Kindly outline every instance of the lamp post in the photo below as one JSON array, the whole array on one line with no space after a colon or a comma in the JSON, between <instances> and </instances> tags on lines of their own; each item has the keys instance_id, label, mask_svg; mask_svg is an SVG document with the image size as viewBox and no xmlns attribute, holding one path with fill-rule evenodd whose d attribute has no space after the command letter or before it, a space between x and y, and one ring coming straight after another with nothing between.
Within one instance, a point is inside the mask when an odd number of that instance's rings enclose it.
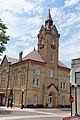
<instances>
[{"instance_id":1,"label":"lamp post","mask_svg":"<svg viewBox=\"0 0 80 120\"><path fill-rule=\"evenodd\" d=\"M74 84L75 90L75 115L77 115L77 84Z\"/></svg>"},{"instance_id":2,"label":"lamp post","mask_svg":"<svg viewBox=\"0 0 80 120\"><path fill-rule=\"evenodd\" d=\"M21 102L21 109L23 109L23 99L24 89L22 89L22 93Z\"/></svg>"}]
</instances>

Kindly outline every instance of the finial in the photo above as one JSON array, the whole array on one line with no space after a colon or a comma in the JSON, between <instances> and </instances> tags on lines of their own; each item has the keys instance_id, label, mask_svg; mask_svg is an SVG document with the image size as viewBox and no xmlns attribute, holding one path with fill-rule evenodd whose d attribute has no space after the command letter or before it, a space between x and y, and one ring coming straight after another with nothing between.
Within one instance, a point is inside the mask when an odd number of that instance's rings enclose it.
<instances>
[{"instance_id":1,"label":"finial","mask_svg":"<svg viewBox=\"0 0 80 120\"><path fill-rule=\"evenodd\" d=\"M49 11L50 9L50 5L48 5L49 7Z\"/></svg>"},{"instance_id":2,"label":"finial","mask_svg":"<svg viewBox=\"0 0 80 120\"><path fill-rule=\"evenodd\" d=\"M47 19L51 19L52 20L50 12L50 5L48 5L49 7L49 11Z\"/></svg>"}]
</instances>

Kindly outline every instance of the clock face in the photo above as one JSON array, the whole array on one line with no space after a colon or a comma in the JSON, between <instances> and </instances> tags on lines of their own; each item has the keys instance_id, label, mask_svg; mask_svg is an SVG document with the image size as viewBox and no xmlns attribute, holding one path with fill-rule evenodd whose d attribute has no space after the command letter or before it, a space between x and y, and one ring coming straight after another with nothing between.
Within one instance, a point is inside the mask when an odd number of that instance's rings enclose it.
<instances>
[{"instance_id":1,"label":"clock face","mask_svg":"<svg viewBox=\"0 0 80 120\"><path fill-rule=\"evenodd\" d=\"M41 33L43 36L44 33L42 29Z\"/></svg>"},{"instance_id":2,"label":"clock face","mask_svg":"<svg viewBox=\"0 0 80 120\"><path fill-rule=\"evenodd\" d=\"M41 44L42 45L44 45L44 39L42 39Z\"/></svg>"},{"instance_id":3,"label":"clock face","mask_svg":"<svg viewBox=\"0 0 80 120\"><path fill-rule=\"evenodd\" d=\"M52 34L54 35L56 33L53 29Z\"/></svg>"}]
</instances>

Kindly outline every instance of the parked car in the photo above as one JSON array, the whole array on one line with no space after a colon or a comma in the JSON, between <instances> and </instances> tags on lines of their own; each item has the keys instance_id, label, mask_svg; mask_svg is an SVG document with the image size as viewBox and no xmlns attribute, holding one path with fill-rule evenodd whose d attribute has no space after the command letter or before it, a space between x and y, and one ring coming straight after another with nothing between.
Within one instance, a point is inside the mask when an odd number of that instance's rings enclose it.
<instances>
[{"instance_id":1,"label":"parked car","mask_svg":"<svg viewBox=\"0 0 80 120\"><path fill-rule=\"evenodd\" d=\"M63 118L63 120L80 120L80 115L76 116L72 116Z\"/></svg>"}]
</instances>

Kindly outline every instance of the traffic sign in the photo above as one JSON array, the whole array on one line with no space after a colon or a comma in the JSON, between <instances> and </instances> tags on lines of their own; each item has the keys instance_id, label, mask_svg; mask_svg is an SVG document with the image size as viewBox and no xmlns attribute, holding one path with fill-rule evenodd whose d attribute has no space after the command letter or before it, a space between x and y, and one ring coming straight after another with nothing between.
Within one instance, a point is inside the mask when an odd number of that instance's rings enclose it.
<instances>
[{"instance_id":1,"label":"traffic sign","mask_svg":"<svg viewBox=\"0 0 80 120\"><path fill-rule=\"evenodd\" d=\"M72 104L74 102L74 98L72 97L70 97L69 100Z\"/></svg>"}]
</instances>

